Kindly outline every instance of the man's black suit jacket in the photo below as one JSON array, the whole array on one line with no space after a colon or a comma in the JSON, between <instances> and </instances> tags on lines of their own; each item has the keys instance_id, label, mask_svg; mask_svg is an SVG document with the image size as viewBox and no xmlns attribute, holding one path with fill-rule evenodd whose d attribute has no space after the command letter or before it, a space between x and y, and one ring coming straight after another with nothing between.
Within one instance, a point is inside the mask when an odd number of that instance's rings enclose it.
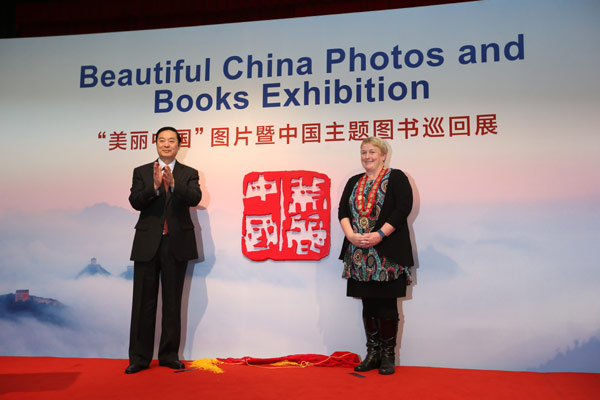
<instances>
[{"instance_id":1,"label":"man's black suit jacket","mask_svg":"<svg viewBox=\"0 0 600 400\"><path fill-rule=\"evenodd\" d=\"M135 227L136 231L131 252L131 261L150 261L155 255L159 247L162 237L165 217L167 221L170 248L176 260L181 261L193 260L198 258L194 227L190 215L189 208L195 206L200 202L202 195L199 185L198 171L181 163L176 162L172 172L175 184L172 192L167 193L162 185L157 194L154 188L153 166L154 162L140 166L134 169L130 196L129 201L133 208L141 212Z\"/></svg>"}]
</instances>

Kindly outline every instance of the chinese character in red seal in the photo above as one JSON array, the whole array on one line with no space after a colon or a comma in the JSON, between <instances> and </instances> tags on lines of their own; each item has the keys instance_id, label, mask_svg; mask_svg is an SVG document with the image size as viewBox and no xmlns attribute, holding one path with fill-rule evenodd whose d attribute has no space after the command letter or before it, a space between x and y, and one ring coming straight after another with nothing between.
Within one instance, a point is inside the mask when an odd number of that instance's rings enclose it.
<instances>
[{"instance_id":1,"label":"chinese character in red seal","mask_svg":"<svg viewBox=\"0 0 600 400\"><path fill-rule=\"evenodd\" d=\"M269 171L265 172L252 172L245 175L243 183L243 200L244 206L242 228L242 251L245 256L254 261L277 260L318 260L328 256L330 245L330 190L331 182L327 175L311 171Z\"/></svg>"}]
</instances>

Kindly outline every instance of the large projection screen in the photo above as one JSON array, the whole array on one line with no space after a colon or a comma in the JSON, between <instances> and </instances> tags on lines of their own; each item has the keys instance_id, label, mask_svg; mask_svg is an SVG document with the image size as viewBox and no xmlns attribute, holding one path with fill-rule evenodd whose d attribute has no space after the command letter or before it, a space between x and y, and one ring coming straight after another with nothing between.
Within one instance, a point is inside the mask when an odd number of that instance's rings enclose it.
<instances>
[{"instance_id":1,"label":"large projection screen","mask_svg":"<svg viewBox=\"0 0 600 400\"><path fill-rule=\"evenodd\" d=\"M339 254L343 236L337 220L337 204L347 178L361 172L359 141L365 136L382 136L390 146L390 165L407 173L416 196L410 222L416 264L408 297L398 302L402 316L397 362L402 365L513 370L600 372L599 238L600 234L600 106L598 1L491 1L317 17L136 32L0 40L0 117L2 121L0 227L0 355L127 358L132 283L129 257L137 214L127 202L133 168L157 158L151 135L162 125L176 126L186 138L178 159L199 170L204 198L192 212L203 257L189 266L184 298L184 359L323 353L343 350L364 354L360 301L346 297ZM321 259L252 260L242 252L244 177L253 172L308 171L330 179L328 250ZM26 312L15 306L26 295L40 307ZM98 264L109 274L85 274L87 266L98 271Z\"/></svg>"}]
</instances>

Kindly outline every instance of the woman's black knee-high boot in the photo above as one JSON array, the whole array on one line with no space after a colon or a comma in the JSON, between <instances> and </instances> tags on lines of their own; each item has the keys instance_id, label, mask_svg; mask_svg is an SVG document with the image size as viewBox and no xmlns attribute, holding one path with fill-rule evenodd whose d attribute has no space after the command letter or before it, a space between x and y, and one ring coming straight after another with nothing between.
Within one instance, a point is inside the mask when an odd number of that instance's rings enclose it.
<instances>
[{"instance_id":1,"label":"woman's black knee-high boot","mask_svg":"<svg viewBox=\"0 0 600 400\"><path fill-rule=\"evenodd\" d=\"M363 317L363 321L367 340L366 344L367 348L367 354L362 362L354 368L355 371L362 372L379 368L381 360L380 349L380 333L377 319L372 317Z\"/></svg>"},{"instance_id":2,"label":"woman's black knee-high boot","mask_svg":"<svg viewBox=\"0 0 600 400\"><path fill-rule=\"evenodd\" d=\"M395 373L395 351L398 328L398 320L394 319L379 319L379 328L381 351L381 362L379 368L379 374L389 375Z\"/></svg>"}]
</instances>

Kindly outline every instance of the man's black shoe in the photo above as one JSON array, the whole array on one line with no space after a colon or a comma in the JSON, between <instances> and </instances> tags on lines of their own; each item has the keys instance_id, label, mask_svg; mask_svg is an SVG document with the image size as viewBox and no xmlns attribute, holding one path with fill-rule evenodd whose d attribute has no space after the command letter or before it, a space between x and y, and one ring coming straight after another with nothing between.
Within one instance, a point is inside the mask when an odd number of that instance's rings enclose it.
<instances>
[{"instance_id":1,"label":"man's black shoe","mask_svg":"<svg viewBox=\"0 0 600 400\"><path fill-rule=\"evenodd\" d=\"M173 369L185 369L185 364L182 362L178 360L174 360L176 361L159 361L159 365L162 366L164 366Z\"/></svg>"},{"instance_id":2,"label":"man's black shoe","mask_svg":"<svg viewBox=\"0 0 600 400\"><path fill-rule=\"evenodd\" d=\"M148 368L148 367L136 364L131 364L126 368L125 373L128 374L133 374L141 371Z\"/></svg>"}]
</instances>

